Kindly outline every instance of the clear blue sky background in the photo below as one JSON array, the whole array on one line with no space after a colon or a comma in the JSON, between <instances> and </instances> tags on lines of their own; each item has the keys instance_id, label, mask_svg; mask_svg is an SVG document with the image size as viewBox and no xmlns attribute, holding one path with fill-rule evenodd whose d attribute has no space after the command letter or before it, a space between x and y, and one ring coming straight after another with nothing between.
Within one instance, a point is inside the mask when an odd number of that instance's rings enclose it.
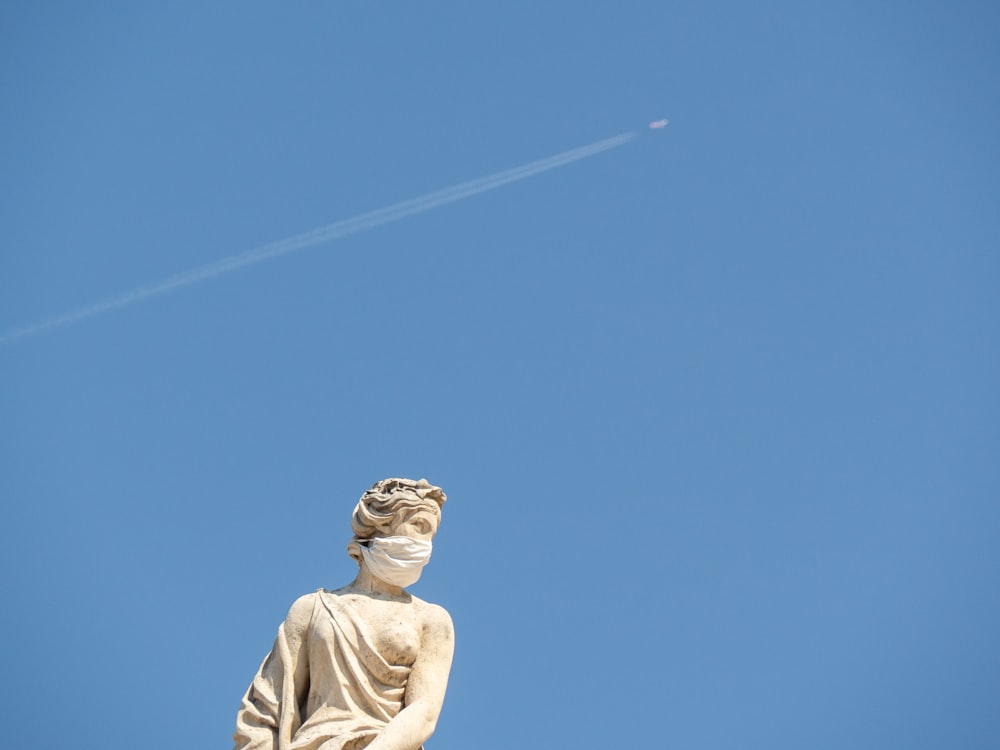
<instances>
[{"instance_id":1,"label":"clear blue sky background","mask_svg":"<svg viewBox=\"0 0 1000 750\"><path fill-rule=\"evenodd\" d=\"M6 3L0 14L0 329L5 332L304 230L634 129L644 132L629 145L472 199L0 347L0 461L4 747L228 748L238 702L291 602L302 593L351 580L348 517L361 491L382 476L427 477L450 494L432 563L413 591L450 609L458 631L457 655L443 717L427 750L534 748L983 748L1000 746L1000 417L997 290L1000 279L1000 12L989 2L386 3L332 2ZM672 119L665 131L644 130L660 116Z\"/></svg>"}]
</instances>

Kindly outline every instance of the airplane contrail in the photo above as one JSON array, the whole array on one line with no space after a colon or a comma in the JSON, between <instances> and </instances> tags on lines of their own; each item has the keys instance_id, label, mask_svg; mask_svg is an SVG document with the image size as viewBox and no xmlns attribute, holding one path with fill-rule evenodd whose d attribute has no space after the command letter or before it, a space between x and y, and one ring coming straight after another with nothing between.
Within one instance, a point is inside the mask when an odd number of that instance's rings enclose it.
<instances>
[{"instance_id":1,"label":"airplane contrail","mask_svg":"<svg viewBox=\"0 0 1000 750\"><path fill-rule=\"evenodd\" d=\"M636 137L636 132L628 132L520 166L433 192L296 235L238 254L226 257L210 264L168 277L162 281L138 287L103 301L61 315L13 329L0 336L0 346L49 330L67 325L183 287L219 276L256 263L381 226L500 187L623 145Z\"/></svg>"}]
</instances>

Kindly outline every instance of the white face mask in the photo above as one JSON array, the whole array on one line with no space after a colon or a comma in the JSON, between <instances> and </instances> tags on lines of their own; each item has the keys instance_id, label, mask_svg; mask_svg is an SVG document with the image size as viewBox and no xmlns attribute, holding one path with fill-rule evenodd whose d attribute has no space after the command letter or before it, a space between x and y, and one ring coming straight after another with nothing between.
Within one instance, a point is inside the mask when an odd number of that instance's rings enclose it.
<instances>
[{"instance_id":1,"label":"white face mask","mask_svg":"<svg viewBox=\"0 0 1000 750\"><path fill-rule=\"evenodd\" d=\"M360 545L363 558L371 573L378 578L388 583L402 587L410 586L419 579L423 568L431 558L432 546L431 541L423 541L404 536L373 537L369 546Z\"/></svg>"}]
</instances>

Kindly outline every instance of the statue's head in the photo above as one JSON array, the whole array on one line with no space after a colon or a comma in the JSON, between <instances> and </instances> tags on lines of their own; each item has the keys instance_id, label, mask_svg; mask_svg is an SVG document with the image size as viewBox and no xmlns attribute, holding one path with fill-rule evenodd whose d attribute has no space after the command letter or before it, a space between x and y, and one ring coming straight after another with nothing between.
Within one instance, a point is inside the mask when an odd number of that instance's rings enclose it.
<instances>
[{"instance_id":1,"label":"statue's head","mask_svg":"<svg viewBox=\"0 0 1000 750\"><path fill-rule=\"evenodd\" d=\"M360 563L362 556L359 545L376 537L391 536L406 536L424 541L430 541L436 533L441 517L441 507L446 500L446 496L442 489L432 485L424 479L389 478L377 482L362 495L354 511L351 524L354 536L348 546L348 554Z\"/></svg>"}]
</instances>

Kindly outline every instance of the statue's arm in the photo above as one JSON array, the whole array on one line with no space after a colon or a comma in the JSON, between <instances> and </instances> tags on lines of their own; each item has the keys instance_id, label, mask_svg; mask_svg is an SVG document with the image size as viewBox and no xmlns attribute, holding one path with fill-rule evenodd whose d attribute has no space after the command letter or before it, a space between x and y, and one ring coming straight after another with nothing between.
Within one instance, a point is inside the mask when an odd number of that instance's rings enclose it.
<instances>
[{"instance_id":1,"label":"statue's arm","mask_svg":"<svg viewBox=\"0 0 1000 750\"><path fill-rule=\"evenodd\" d=\"M454 649L454 630L450 615L442 608L435 605L426 605L428 609L424 622L420 652L408 678L404 699L404 708L383 729L372 743L367 746L367 750L416 750L433 734L444 700Z\"/></svg>"},{"instance_id":2,"label":"statue's arm","mask_svg":"<svg viewBox=\"0 0 1000 750\"><path fill-rule=\"evenodd\" d=\"M303 652L315 595L307 595L296 601L279 629L274 645L245 694L237 716L234 750L273 750L279 746L278 739L280 734L292 735L302 722L299 707L304 703L309 683L308 660Z\"/></svg>"}]
</instances>

